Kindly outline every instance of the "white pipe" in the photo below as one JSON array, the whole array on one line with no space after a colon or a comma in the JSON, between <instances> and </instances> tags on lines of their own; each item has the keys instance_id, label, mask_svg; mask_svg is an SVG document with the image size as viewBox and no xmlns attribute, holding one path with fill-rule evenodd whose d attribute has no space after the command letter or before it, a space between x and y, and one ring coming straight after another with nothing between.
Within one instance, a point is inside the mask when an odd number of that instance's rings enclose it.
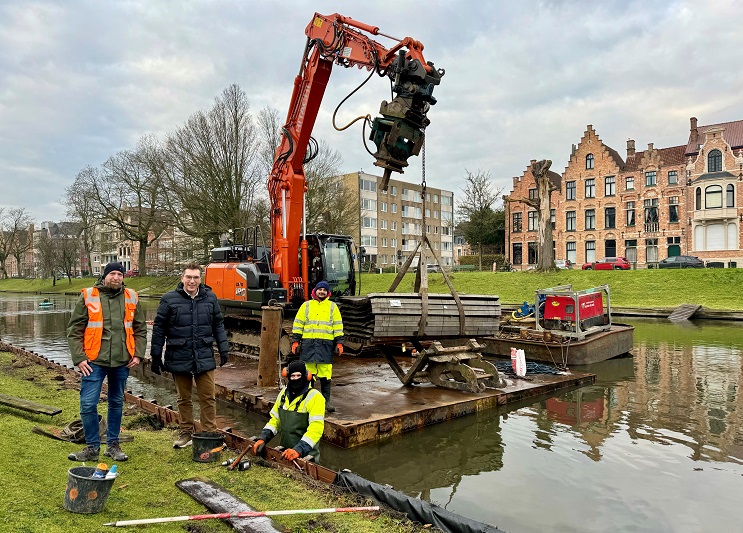
<instances>
[{"instance_id":1,"label":"white pipe","mask_svg":"<svg viewBox=\"0 0 743 533\"><path fill-rule=\"evenodd\" d=\"M287 238L286 217L286 190L282 189L282 234L283 238Z\"/></svg>"}]
</instances>

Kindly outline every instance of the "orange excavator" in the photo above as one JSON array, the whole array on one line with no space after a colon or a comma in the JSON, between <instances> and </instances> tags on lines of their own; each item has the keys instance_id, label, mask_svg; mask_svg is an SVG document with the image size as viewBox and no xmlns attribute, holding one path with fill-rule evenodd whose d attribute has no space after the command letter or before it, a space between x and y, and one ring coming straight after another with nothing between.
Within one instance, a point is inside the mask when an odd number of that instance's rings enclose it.
<instances>
[{"instance_id":1,"label":"orange excavator","mask_svg":"<svg viewBox=\"0 0 743 533\"><path fill-rule=\"evenodd\" d=\"M363 117L365 126L371 122L369 138L376 147L374 164L384 169L381 187L385 191L392 171L402 173L410 156L418 154L423 144L429 107L437 102L432 93L445 73L423 58L423 44L409 37L398 39L381 33L379 28L338 14L324 15L316 13L306 29L307 40L299 72L295 79L289 110L268 182L271 212L271 246L258 245L258 230L245 230L225 246L212 250L212 262L207 266L205 281L212 288L228 315L238 308L257 315L261 307L273 302L292 310L308 299L315 284L324 279L330 283L333 298L354 295L356 286L354 266L356 248L351 236L305 233L305 195L307 187L303 165L316 156L316 143L311 136L332 68L336 64L347 68L356 67L370 70L369 78L375 74L389 78L394 96L391 102L382 101L378 118ZM237 329L228 322L234 344L255 345L255 339L238 338ZM393 39L396 43L389 49L372 39L370 35Z\"/></svg>"}]
</instances>

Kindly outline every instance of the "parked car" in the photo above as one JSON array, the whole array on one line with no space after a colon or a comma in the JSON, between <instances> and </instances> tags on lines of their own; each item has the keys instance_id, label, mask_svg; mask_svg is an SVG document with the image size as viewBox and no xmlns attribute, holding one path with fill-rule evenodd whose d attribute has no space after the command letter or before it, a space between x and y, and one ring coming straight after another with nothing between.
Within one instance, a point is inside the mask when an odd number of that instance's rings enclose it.
<instances>
[{"instance_id":1,"label":"parked car","mask_svg":"<svg viewBox=\"0 0 743 533\"><path fill-rule=\"evenodd\" d=\"M607 257L594 262L586 263L582 266L583 270L631 270L631 264L623 257Z\"/></svg>"},{"instance_id":2,"label":"parked car","mask_svg":"<svg viewBox=\"0 0 743 533\"><path fill-rule=\"evenodd\" d=\"M426 264L426 269L428 273L434 273L441 272L441 268L440 265L436 264Z\"/></svg>"},{"instance_id":3,"label":"parked car","mask_svg":"<svg viewBox=\"0 0 743 533\"><path fill-rule=\"evenodd\" d=\"M658 262L658 268L705 268L705 263L697 257L693 256L682 255L678 256L668 257Z\"/></svg>"},{"instance_id":4,"label":"parked car","mask_svg":"<svg viewBox=\"0 0 743 533\"><path fill-rule=\"evenodd\" d=\"M125 279L126 278L139 276L139 271L136 269L130 269L129 271L128 269L124 275Z\"/></svg>"},{"instance_id":5,"label":"parked car","mask_svg":"<svg viewBox=\"0 0 743 533\"><path fill-rule=\"evenodd\" d=\"M555 262L555 266L559 269L568 269L572 268L573 264L570 260L564 259L555 259L554 264Z\"/></svg>"}]
</instances>

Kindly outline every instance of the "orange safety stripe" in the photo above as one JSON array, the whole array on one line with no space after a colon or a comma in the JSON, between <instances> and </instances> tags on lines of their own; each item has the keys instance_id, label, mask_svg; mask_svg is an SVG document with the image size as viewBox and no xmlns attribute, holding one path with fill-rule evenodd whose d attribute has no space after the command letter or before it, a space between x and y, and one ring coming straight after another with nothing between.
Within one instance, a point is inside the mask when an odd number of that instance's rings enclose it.
<instances>
[{"instance_id":1,"label":"orange safety stripe","mask_svg":"<svg viewBox=\"0 0 743 533\"><path fill-rule=\"evenodd\" d=\"M84 334L84 351L88 359L92 361L98 357L101 346L104 320L102 311L100 295L97 287L81 289L88 314L88 322ZM133 290L125 287L125 308L124 325L126 333L126 346L131 358L135 355L136 341L134 335L133 322L138 300L138 294Z\"/></svg>"}]
</instances>

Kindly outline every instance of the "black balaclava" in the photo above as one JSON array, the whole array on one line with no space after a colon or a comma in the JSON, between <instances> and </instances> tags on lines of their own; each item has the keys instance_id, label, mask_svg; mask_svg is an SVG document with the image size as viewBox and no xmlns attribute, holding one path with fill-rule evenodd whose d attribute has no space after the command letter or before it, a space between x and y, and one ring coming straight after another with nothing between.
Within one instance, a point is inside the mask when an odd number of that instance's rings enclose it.
<instances>
[{"instance_id":1,"label":"black balaclava","mask_svg":"<svg viewBox=\"0 0 743 533\"><path fill-rule=\"evenodd\" d=\"M287 375L288 379L287 392L290 401L304 393L304 392L310 384L306 378L307 374L307 370L304 362L296 360L290 363L287 368ZM301 373L301 377L295 380L291 379L291 375L297 372Z\"/></svg>"}]
</instances>

